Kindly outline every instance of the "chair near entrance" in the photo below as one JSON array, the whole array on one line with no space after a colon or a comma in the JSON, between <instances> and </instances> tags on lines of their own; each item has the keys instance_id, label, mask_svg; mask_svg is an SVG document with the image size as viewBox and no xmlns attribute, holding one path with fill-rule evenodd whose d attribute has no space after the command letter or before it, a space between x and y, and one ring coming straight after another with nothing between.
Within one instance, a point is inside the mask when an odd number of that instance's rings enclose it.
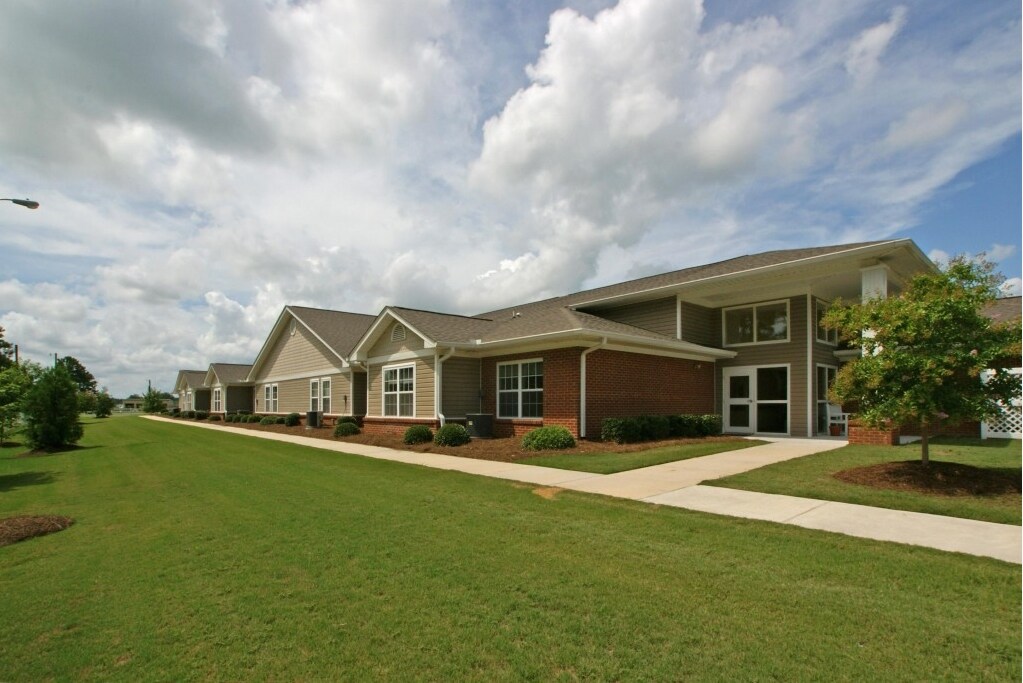
<instances>
[{"instance_id":1,"label":"chair near entrance","mask_svg":"<svg viewBox=\"0 0 1023 683\"><path fill-rule=\"evenodd\" d=\"M850 413L843 412L842 406L834 404L828 404L828 418L829 432L830 436L848 436L848 430Z\"/></svg>"}]
</instances>

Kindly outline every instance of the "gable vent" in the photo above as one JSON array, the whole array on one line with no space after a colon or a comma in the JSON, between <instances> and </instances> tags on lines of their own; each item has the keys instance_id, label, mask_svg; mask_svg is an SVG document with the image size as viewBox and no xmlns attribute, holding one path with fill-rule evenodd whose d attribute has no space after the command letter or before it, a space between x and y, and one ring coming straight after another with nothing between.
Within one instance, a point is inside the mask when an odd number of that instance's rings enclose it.
<instances>
[{"instance_id":1,"label":"gable vent","mask_svg":"<svg viewBox=\"0 0 1023 683\"><path fill-rule=\"evenodd\" d=\"M392 329L391 334L391 342L400 342L406 340L406 329L404 325L400 324L396 324Z\"/></svg>"}]
</instances>

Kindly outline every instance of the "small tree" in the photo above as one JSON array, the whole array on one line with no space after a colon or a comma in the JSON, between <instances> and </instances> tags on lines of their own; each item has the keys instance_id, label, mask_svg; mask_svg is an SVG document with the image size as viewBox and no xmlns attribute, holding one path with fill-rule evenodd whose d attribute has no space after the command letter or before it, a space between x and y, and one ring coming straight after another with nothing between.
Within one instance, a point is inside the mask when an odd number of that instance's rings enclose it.
<instances>
[{"instance_id":1,"label":"small tree","mask_svg":"<svg viewBox=\"0 0 1023 683\"><path fill-rule=\"evenodd\" d=\"M31 377L24 367L17 365L12 365L0 370L0 446L2 446L5 440L13 430L21 413L23 400L32 383Z\"/></svg>"},{"instance_id":2,"label":"small tree","mask_svg":"<svg viewBox=\"0 0 1023 683\"><path fill-rule=\"evenodd\" d=\"M97 404L97 394L93 391L78 391L78 408L80 413L90 413L95 412Z\"/></svg>"},{"instance_id":3,"label":"small tree","mask_svg":"<svg viewBox=\"0 0 1023 683\"><path fill-rule=\"evenodd\" d=\"M0 370L7 368L11 366L15 365L14 356L14 345L10 342L4 339L4 328L0 325Z\"/></svg>"},{"instance_id":4,"label":"small tree","mask_svg":"<svg viewBox=\"0 0 1023 683\"><path fill-rule=\"evenodd\" d=\"M166 412L166 405L162 397L162 392L150 387L143 397L143 411L147 413L159 413Z\"/></svg>"},{"instance_id":5,"label":"small tree","mask_svg":"<svg viewBox=\"0 0 1023 683\"><path fill-rule=\"evenodd\" d=\"M114 406L114 400L110 395L105 387L96 395L95 417L100 418L110 417Z\"/></svg>"},{"instance_id":6,"label":"small tree","mask_svg":"<svg viewBox=\"0 0 1023 683\"><path fill-rule=\"evenodd\" d=\"M1003 365L1007 359L1020 357L1020 322L999 324L984 316L983 309L996 297L998 278L989 262L956 257L939 272L916 275L900 295L853 305L834 304L823 322L829 327L837 328L841 336L862 346L862 356L843 366L837 374L832 393L841 402L856 402L858 418L872 427L915 425L921 430L921 460L925 467L929 462L928 438L943 419L953 424L969 420L981 420L997 413L1020 393L1020 378L1009 373ZM982 381L982 373L989 369L994 372L988 381Z\"/></svg>"},{"instance_id":7,"label":"small tree","mask_svg":"<svg viewBox=\"0 0 1023 683\"><path fill-rule=\"evenodd\" d=\"M58 364L56 367L43 371L26 394L23 406L25 421L25 434L28 442L33 448L51 450L62 448L76 443L83 436L83 429L79 420L76 384L69 374L66 368Z\"/></svg>"}]
</instances>

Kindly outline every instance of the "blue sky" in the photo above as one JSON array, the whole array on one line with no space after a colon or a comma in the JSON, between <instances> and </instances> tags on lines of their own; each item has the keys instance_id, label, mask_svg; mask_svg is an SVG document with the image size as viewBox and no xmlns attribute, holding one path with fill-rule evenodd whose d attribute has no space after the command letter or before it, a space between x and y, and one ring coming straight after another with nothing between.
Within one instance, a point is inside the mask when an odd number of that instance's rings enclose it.
<instances>
[{"instance_id":1,"label":"blue sky","mask_svg":"<svg viewBox=\"0 0 1023 683\"><path fill-rule=\"evenodd\" d=\"M14 0L0 25L0 196L32 197L43 204L37 212L0 203L0 324L25 355L41 361L54 352L76 356L118 395L143 390L147 380L168 389L178 369L252 360L285 303L374 313L388 303L468 314L743 253L908 236L934 258L986 252L1008 279L1005 291L1019 293L1021 272L1020 6L1003 2L698 2L694 0L471 2L467 0L259 3L244 0L63 3L55 0Z\"/></svg>"}]
</instances>

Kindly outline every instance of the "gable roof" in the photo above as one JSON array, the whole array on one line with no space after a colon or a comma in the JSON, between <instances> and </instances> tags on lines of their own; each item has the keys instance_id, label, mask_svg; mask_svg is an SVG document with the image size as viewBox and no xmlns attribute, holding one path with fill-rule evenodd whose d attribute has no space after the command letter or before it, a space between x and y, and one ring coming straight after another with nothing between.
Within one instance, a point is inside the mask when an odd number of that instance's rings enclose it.
<instances>
[{"instance_id":1,"label":"gable roof","mask_svg":"<svg viewBox=\"0 0 1023 683\"><path fill-rule=\"evenodd\" d=\"M290 305L286 305L283 309L252 364L248 376L250 381L287 327L287 321L290 317L303 326L345 365L355 345L376 318L376 316L342 311Z\"/></svg>"},{"instance_id":2,"label":"gable roof","mask_svg":"<svg viewBox=\"0 0 1023 683\"><path fill-rule=\"evenodd\" d=\"M183 388L191 389L202 388L207 371L197 370L179 370L177 379L175 383L175 390L179 391Z\"/></svg>"},{"instance_id":3,"label":"gable roof","mask_svg":"<svg viewBox=\"0 0 1023 683\"><path fill-rule=\"evenodd\" d=\"M246 384L251 365L245 364L212 363L209 368L205 376L204 384L207 386L212 386L217 383L224 385L233 385Z\"/></svg>"},{"instance_id":4,"label":"gable roof","mask_svg":"<svg viewBox=\"0 0 1023 683\"><path fill-rule=\"evenodd\" d=\"M996 322L1008 322L1020 319L1023 315L1023 309L1020 308L1023 303L1023 297L1017 296L999 298L993 301L987 306L983 312L985 316Z\"/></svg>"}]
</instances>

